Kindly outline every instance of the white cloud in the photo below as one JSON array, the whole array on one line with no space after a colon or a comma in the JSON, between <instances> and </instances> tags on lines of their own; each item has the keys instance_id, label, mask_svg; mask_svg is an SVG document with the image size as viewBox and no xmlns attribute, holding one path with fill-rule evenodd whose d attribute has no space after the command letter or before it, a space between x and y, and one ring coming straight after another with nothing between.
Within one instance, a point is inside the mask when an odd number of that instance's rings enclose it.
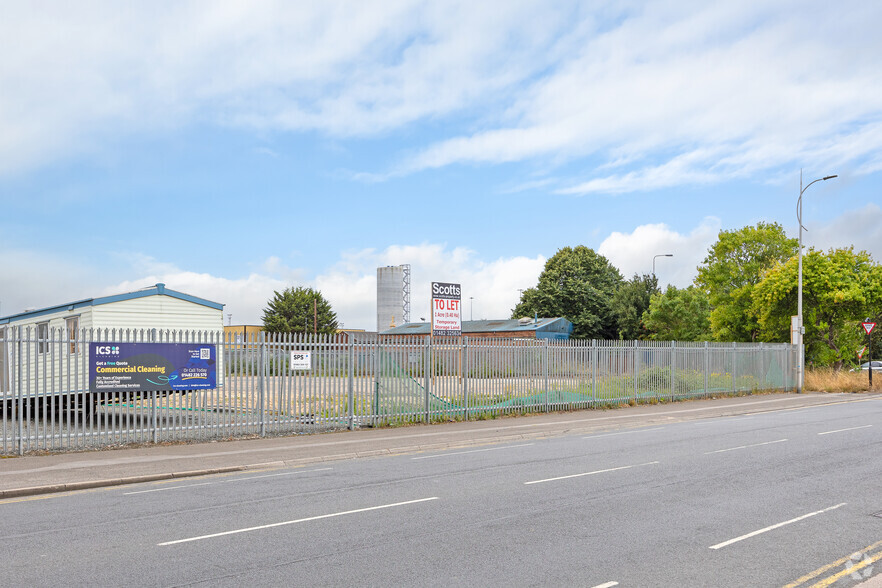
<instances>
[{"instance_id":1,"label":"white cloud","mask_svg":"<svg viewBox=\"0 0 882 588\"><path fill-rule=\"evenodd\" d=\"M433 280L462 283L464 315L468 318L474 306L474 318L507 318L519 299L519 290L535 286L547 259L541 254L534 257L502 257L488 262L469 249L432 242L416 245L395 245L380 251L372 249L343 252L336 263L311 278L299 269L289 267L277 258L269 258L244 277L226 277L190 271L144 255L125 253L131 265L127 272L138 277L114 282L97 267L64 258L20 249L0 249L0 265L5 269L0 294L0 313L4 316L32 307L43 307L92 297L136 290L161 282L169 288L225 304L224 314L231 313L234 324L260 324L262 310L275 291L300 284L318 288L330 301L346 328L376 329L376 267L409 263L412 267L412 321L428 315L429 285ZM660 283L685 287L692 283L697 268L717 238L722 225L719 219L707 216L698 226L683 234L664 224L642 224L629 233L613 232L596 249L621 271L624 277L651 273L654 255L672 253L672 258L661 257L656 260L656 272ZM857 250L868 250L877 262L882 262L882 208L872 203L856 210L850 210L824 224L810 224L805 244L821 249L853 245Z\"/></svg>"},{"instance_id":2,"label":"white cloud","mask_svg":"<svg viewBox=\"0 0 882 588\"><path fill-rule=\"evenodd\" d=\"M661 257L656 259L656 274L662 288L668 283L682 288L692 284L697 272L696 268L702 263L709 250L717 241L720 230L736 230L742 227L723 227L719 218L707 217L696 227L687 233L680 233L663 224L650 224L638 226L630 233L614 232L603 240L597 250L619 268L625 278L651 273L653 257L660 254L673 253L673 258ZM859 209L846 211L841 215L826 222L809 223L809 231L803 234L806 246L825 251L834 248L854 246L855 250L867 250L876 263L882 263L882 208L871 202Z\"/></svg>"},{"instance_id":3,"label":"white cloud","mask_svg":"<svg viewBox=\"0 0 882 588\"><path fill-rule=\"evenodd\" d=\"M25 3L5 4L0 22L0 49L7 58L0 61L0 129L0 173L22 171L73 153L96 150L109 139L133 132L153 132L195 123L277 130L317 130L342 136L382 133L414 121L484 104L549 64L568 12L545 10L545 3L535 0L500 5L462 1L373 0L353 3L343 0L306 4L267 0L260 2L227 2L207 8L203 2L139 3L92 2L84 5Z\"/></svg>"},{"instance_id":4,"label":"white cloud","mask_svg":"<svg viewBox=\"0 0 882 588\"><path fill-rule=\"evenodd\" d=\"M425 145L386 170L363 170L353 176L374 181L457 163L495 163L540 158L552 165L591 155L592 162L577 179L561 180L562 192L619 192L688 183L704 183L776 170L779 166L836 167L851 161L859 174L879 171L882 146L882 72L876 64L882 45L874 25L882 19L882 6L869 2L842 7L819 0L794 6L787 1L720 3L690 1L642 3L581 3L378 0L353 3L339 0L306 5L267 0L260 2L226 2L206 10L202 2L52 4L51 11L37 3L8 3L0 24L0 49L8 57L0 62L0 174L25 170L78 152L110 148L123 133L152 133L190 124L228 125L265 130L314 130L339 136L384 134L419 121L463 115L451 128L472 130Z\"/></svg>"},{"instance_id":5,"label":"white cloud","mask_svg":"<svg viewBox=\"0 0 882 588\"><path fill-rule=\"evenodd\" d=\"M833 167L848 161L862 164L862 174L879 169L878 151L882 148L882 128L877 121L882 110L882 76L873 63L882 48L871 23L882 17L880 7L865 5L845 15L835 5L817 3L795 12L789 3L730 3L656 2L626 13L618 26L583 36L578 51L520 94L509 112L510 124L496 125L432 144L401 165L405 170L432 169L456 163L497 163L539 158L564 161L592 155L600 162L585 172L587 179L562 189L563 193L618 192L724 180L773 171L781 166ZM612 162L631 166L622 174L594 177Z\"/></svg>"},{"instance_id":6,"label":"white cloud","mask_svg":"<svg viewBox=\"0 0 882 588\"><path fill-rule=\"evenodd\" d=\"M227 314L232 314L231 321L235 324L260 324L263 309L275 290L282 290L292 284L272 276L254 273L242 278L233 279L215 276L208 274L176 269L160 274L146 275L142 278L115 283L104 288L99 295L105 295L133 291L159 283L164 283L167 288L224 304L224 324L228 323Z\"/></svg>"},{"instance_id":7,"label":"white cloud","mask_svg":"<svg viewBox=\"0 0 882 588\"><path fill-rule=\"evenodd\" d=\"M126 257L131 263L129 270L136 278L110 282L96 268L70 263L66 260L24 251L0 252L0 259L5 271L3 287L0 291L0 310L4 316L22 311L27 307L42 307L82 299L134 291L162 282L168 288L224 304L224 323L230 313L234 324L261 324L262 310L275 291L298 285L316 287L328 299L346 328L376 329L376 267L409 263L412 267L412 321L426 316L430 300L429 285L431 281L448 281L462 283L465 313L470 313L473 304L475 318L508 318L519 298L518 290L535 285L545 262L544 256L499 258L491 261L484 261L474 252L464 248L450 248L444 244L395 245L381 251L368 249L343 253L339 261L310 279L302 270L288 267L276 258L270 258L259 264L255 271L243 277L225 277L191 271L142 255L127 253Z\"/></svg>"},{"instance_id":8,"label":"white cloud","mask_svg":"<svg viewBox=\"0 0 882 588\"><path fill-rule=\"evenodd\" d=\"M409 263L411 266L411 321L428 318L431 281L461 283L463 292L463 305L465 317L469 317L474 307L474 318L508 318L521 295L517 290L534 286L546 260L540 255L533 258L517 257L484 261L474 252L464 248L449 248L441 243L389 247L383 251L367 250L346 253L336 265L315 278L315 284L332 303L346 327L376 329L376 267Z\"/></svg>"},{"instance_id":9,"label":"white cloud","mask_svg":"<svg viewBox=\"0 0 882 588\"><path fill-rule=\"evenodd\" d=\"M597 248L598 253L604 255L615 266L619 268L626 280L635 275L652 274L652 263L655 255L674 254L672 258L660 257L655 260L656 275L662 288L668 283L682 288L690 285L696 274L696 269L706 256L709 248L716 242L721 226L720 219L708 217L686 235L670 229L666 224L651 224L638 226L630 233L612 232Z\"/></svg>"},{"instance_id":10,"label":"white cloud","mask_svg":"<svg viewBox=\"0 0 882 588\"><path fill-rule=\"evenodd\" d=\"M821 250L853 246L856 251L865 250L871 254L876 263L882 263L882 208L874 203L869 203L859 209L847 211L840 216L818 227L816 223L806 220L806 226L809 230L803 236L805 245Z\"/></svg>"},{"instance_id":11,"label":"white cloud","mask_svg":"<svg viewBox=\"0 0 882 588\"><path fill-rule=\"evenodd\" d=\"M718 181L719 177L712 173L699 170L703 164L709 161L708 154L704 152L700 153L696 151L678 156L659 166L653 167L648 167L622 175L615 175L594 179L569 187L557 190L558 194L621 193L665 188L687 184L703 184Z\"/></svg>"},{"instance_id":12,"label":"white cloud","mask_svg":"<svg viewBox=\"0 0 882 588\"><path fill-rule=\"evenodd\" d=\"M95 295L95 291L90 293L88 284L99 277L99 270L75 260L22 249L5 249L0 246L0 268L2 268L2 282L0 282L0 316L7 316L21 312L28 308L39 308L89 298Z\"/></svg>"}]
</instances>

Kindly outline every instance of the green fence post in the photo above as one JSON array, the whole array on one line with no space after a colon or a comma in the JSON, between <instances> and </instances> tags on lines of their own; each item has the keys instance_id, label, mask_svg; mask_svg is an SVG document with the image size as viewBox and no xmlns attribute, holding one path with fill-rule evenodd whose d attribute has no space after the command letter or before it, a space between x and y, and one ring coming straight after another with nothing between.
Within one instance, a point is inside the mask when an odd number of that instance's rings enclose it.
<instances>
[{"instance_id":1,"label":"green fence post","mask_svg":"<svg viewBox=\"0 0 882 588\"><path fill-rule=\"evenodd\" d=\"M354 425L355 410L354 403L354 342L350 339L348 342L348 408L349 430L354 430Z\"/></svg>"},{"instance_id":2,"label":"green fence post","mask_svg":"<svg viewBox=\"0 0 882 588\"><path fill-rule=\"evenodd\" d=\"M705 348L704 367L704 387L705 397L709 396L709 368L710 364L709 359L709 342L705 341L704 344Z\"/></svg>"},{"instance_id":3,"label":"green fence post","mask_svg":"<svg viewBox=\"0 0 882 588\"><path fill-rule=\"evenodd\" d=\"M375 426L379 424L380 402L380 374L379 376L380 364L379 360L380 356L380 342L379 335L376 336L372 363L374 375L374 392L372 416L373 423Z\"/></svg>"},{"instance_id":4,"label":"green fence post","mask_svg":"<svg viewBox=\"0 0 882 588\"><path fill-rule=\"evenodd\" d=\"M738 389L737 384L737 367L736 363L737 357L737 345L734 341L732 344L732 384L733 394L737 393Z\"/></svg>"},{"instance_id":5,"label":"green fence post","mask_svg":"<svg viewBox=\"0 0 882 588\"><path fill-rule=\"evenodd\" d=\"M634 396L635 404L637 404L639 400L638 382L639 366L639 353L637 348L638 344L637 340L634 340L632 345L633 349L632 353L633 355L633 359L632 363L633 367L633 378Z\"/></svg>"},{"instance_id":6,"label":"green fence post","mask_svg":"<svg viewBox=\"0 0 882 588\"><path fill-rule=\"evenodd\" d=\"M548 339L544 339L544 377L545 399L545 413L549 412L550 408L549 401L549 348Z\"/></svg>"},{"instance_id":7,"label":"green fence post","mask_svg":"<svg viewBox=\"0 0 882 588\"><path fill-rule=\"evenodd\" d=\"M432 377L433 379L434 372L432 364L432 339L429 335L426 339L426 345L425 362L426 366L425 375L424 398L424 419L427 424L429 421L429 412L430 408L429 403L429 399Z\"/></svg>"},{"instance_id":8,"label":"green fence post","mask_svg":"<svg viewBox=\"0 0 882 588\"><path fill-rule=\"evenodd\" d=\"M260 417L259 430L259 435L264 438L266 431L265 396L266 374L267 370L265 350L265 342L266 340L264 331L260 331L258 342L259 347L258 358L260 369L258 395L260 407L259 410Z\"/></svg>"},{"instance_id":9,"label":"green fence post","mask_svg":"<svg viewBox=\"0 0 882 588\"><path fill-rule=\"evenodd\" d=\"M464 416L465 420L469 420L469 400L468 377L470 364L469 359L468 337L464 337L462 347L463 348L462 355L462 381L464 405Z\"/></svg>"},{"instance_id":10,"label":"green fence post","mask_svg":"<svg viewBox=\"0 0 882 588\"><path fill-rule=\"evenodd\" d=\"M597 400L596 391L597 361L598 361L597 354L597 340L592 338L590 354L591 374L592 406L596 406Z\"/></svg>"}]
</instances>

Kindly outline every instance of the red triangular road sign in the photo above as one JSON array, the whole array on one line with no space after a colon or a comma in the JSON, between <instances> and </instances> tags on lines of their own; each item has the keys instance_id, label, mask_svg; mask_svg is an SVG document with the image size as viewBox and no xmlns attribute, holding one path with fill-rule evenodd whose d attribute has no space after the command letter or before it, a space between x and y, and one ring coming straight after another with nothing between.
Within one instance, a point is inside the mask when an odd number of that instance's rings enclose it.
<instances>
[{"instance_id":1,"label":"red triangular road sign","mask_svg":"<svg viewBox=\"0 0 882 588\"><path fill-rule=\"evenodd\" d=\"M861 324L868 335L872 332L876 325L876 323L874 322L865 322Z\"/></svg>"}]
</instances>

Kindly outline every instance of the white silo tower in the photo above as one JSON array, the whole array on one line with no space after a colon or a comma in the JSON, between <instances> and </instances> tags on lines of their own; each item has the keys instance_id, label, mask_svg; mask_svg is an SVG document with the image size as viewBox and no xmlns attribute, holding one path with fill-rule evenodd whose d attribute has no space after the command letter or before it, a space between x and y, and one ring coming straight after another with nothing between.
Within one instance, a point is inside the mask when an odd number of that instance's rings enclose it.
<instances>
[{"instance_id":1,"label":"white silo tower","mask_svg":"<svg viewBox=\"0 0 882 588\"><path fill-rule=\"evenodd\" d=\"M410 321L410 264L395 266L389 266L377 268L377 332L381 332L396 326L402 325Z\"/></svg>"}]
</instances>

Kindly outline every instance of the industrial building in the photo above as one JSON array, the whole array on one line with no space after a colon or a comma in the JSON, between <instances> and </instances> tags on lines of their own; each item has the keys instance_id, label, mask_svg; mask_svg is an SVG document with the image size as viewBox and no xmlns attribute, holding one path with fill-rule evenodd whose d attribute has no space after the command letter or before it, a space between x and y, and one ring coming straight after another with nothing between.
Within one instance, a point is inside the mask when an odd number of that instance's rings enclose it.
<instances>
[{"instance_id":1,"label":"industrial building","mask_svg":"<svg viewBox=\"0 0 882 588\"><path fill-rule=\"evenodd\" d=\"M477 338L520 338L564 340L569 339L573 329L573 324L565 318L559 317L552 318L533 318L462 321L462 335ZM381 336L423 336L431 334L431 323L410 323L380 331Z\"/></svg>"}]
</instances>

